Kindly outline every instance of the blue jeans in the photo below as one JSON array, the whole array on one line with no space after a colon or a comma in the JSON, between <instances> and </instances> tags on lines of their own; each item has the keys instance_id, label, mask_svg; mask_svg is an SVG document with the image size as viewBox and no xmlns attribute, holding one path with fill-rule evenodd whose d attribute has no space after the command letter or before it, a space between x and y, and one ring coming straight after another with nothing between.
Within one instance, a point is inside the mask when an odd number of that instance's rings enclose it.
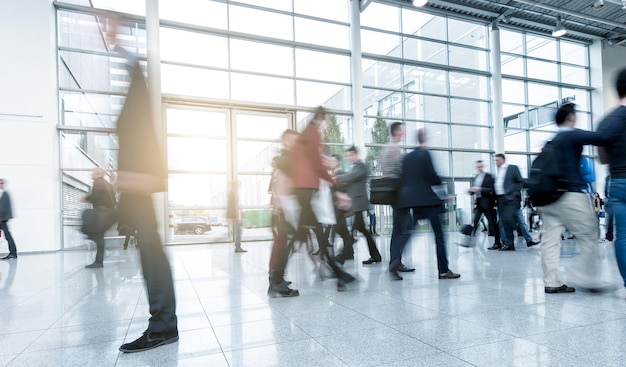
<instances>
[{"instance_id":1,"label":"blue jeans","mask_svg":"<svg viewBox=\"0 0 626 367\"><path fill-rule=\"evenodd\" d=\"M516 210L514 218L515 222L519 227L523 237L528 242L532 242L533 239L529 232L527 225L525 224L521 209ZM500 235L502 242L506 243L506 234L504 228L502 224L499 225L500 231ZM498 222L501 223L501 221Z\"/></svg>"},{"instance_id":2,"label":"blue jeans","mask_svg":"<svg viewBox=\"0 0 626 367\"><path fill-rule=\"evenodd\" d=\"M611 191L610 204L611 210L614 216L615 236L614 244L617 263L621 275L626 285L626 179L622 178L612 178L610 185L610 193Z\"/></svg>"}]
</instances>

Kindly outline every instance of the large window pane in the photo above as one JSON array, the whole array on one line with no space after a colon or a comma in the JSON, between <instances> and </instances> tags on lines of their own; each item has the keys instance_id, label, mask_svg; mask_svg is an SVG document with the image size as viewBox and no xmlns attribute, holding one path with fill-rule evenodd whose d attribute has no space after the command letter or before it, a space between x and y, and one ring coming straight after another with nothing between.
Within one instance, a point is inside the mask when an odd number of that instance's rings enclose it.
<instances>
[{"instance_id":1,"label":"large window pane","mask_svg":"<svg viewBox=\"0 0 626 367\"><path fill-rule=\"evenodd\" d=\"M586 68L565 65L561 65L561 82L569 84L575 84L583 86L588 86L588 69Z\"/></svg>"},{"instance_id":2,"label":"large window pane","mask_svg":"<svg viewBox=\"0 0 626 367\"><path fill-rule=\"evenodd\" d=\"M225 175L191 174L169 174L168 199L170 207L194 207L223 206L227 205L226 199L227 197L227 180Z\"/></svg>"},{"instance_id":3,"label":"large window pane","mask_svg":"<svg viewBox=\"0 0 626 367\"><path fill-rule=\"evenodd\" d=\"M439 16L435 16L406 8L402 8L402 33L446 41L446 18Z\"/></svg>"},{"instance_id":4,"label":"large window pane","mask_svg":"<svg viewBox=\"0 0 626 367\"><path fill-rule=\"evenodd\" d=\"M283 116L278 116L254 114L236 113L237 136L241 138L268 139L277 140L284 131L289 127L288 120Z\"/></svg>"},{"instance_id":5,"label":"large window pane","mask_svg":"<svg viewBox=\"0 0 626 367\"><path fill-rule=\"evenodd\" d=\"M505 104L503 106L503 113L505 128L505 133L507 128L525 128L528 126L527 122L528 118L525 106Z\"/></svg>"},{"instance_id":6,"label":"large window pane","mask_svg":"<svg viewBox=\"0 0 626 367\"><path fill-rule=\"evenodd\" d=\"M556 109L556 102L550 107L537 107L529 109L528 114L529 126L530 128L542 126L542 130L545 125L554 126Z\"/></svg>"},{"instance_id":7,"label":"large window pane","mask_svg":"<svg viewBox=\"0 0 626 367\"><path fill-rule=\"evenodd\" d=\"M296 76L300 78L304 78L335 82L350 83L350 58L346 56L299 49L296 49Z\"/></svg>"},{"instance_id":8,"label":"large window pane","mask_svg":"<svg viewBox=\"0 0 626 367\"><path fill-rule=\"evenodd\" d=\"M289 79L275 78L253 75L235 73L231 73L232 99L242 101L266 103L289 105L294 105L294 89L293 80Z\"/></svg>"},{"instance_id":9,"label":"large window pane","mask_svg":"<svg viewBox=\"0 0 626 367\"><path fill-rule=\"evenodd\" d=\"M547 38L531 35L527 33L526 37L527 55L532 57L541 58L547 60L555 61L557 58L557 53L556 40L553 38Z\"/></svg>"},{"instance_id":10,"label":"large window pane","mask_svg":"<svg viewBox=\"0 0 626 367\"><path fill-rule=\"evenodd\" d=\"M293 19L291 16L237 6L233 5L229 5L229 26L231 31L246 33L255 35L289 40L293 40ZM259 26L260 23L264 26Z\"/></svg>"},{"instance_id":11,"label":"large window pane","mask_svg":"<svg viewBox=\"0 0 626 367\"><path fill-rule=\"evenodd\" d=\"M76 132L65 131L61 135L62 159L61 168L82 169L92 169L97 165L106 169L115 168L110 166L117 163L118 142L117 137L114 133Z\"/></svg>"},{"instance_id":12,"label":"large window pane","mask_svg":"<svg viewBox=\"0 0 626 367\"><path fill-rule=\"evenodd\" d=\"M449 62L451 66L455 66L460 67L477 70L486 70L487 64L487 52L485 51L476 50L463 47L449 45Z\"/></svg>"},{"instance_id":13,"label":"large window pane","mask_svg":"<svg viewBox=\"0 0 626 367\"><path fill-rule=\"evenodd\" d=\"M398 92L393 92L382 90L369 89L365 88L363 91L364 101L364 109L370 114L375 114L379 112L385 117L392 118L402 118L403 114L402 97L402 93Z\"/></svg>"},{"instance_id":14,"label":"large window pane","mask_svg":"<svg viewBox=\"0 0 626 367\"><path fill-rule=\"evenodd\" d=\"M393 89L401 89L401 65L399 64L382 62L374 62L372 65L363 71L363 86L379 87Z\"/></svg>"},{"instance_id":15,"label":"large window pane","mask_svg":"<svg viewBox=\"0 0 626 367\"><path fill-rule=\"evenodd\" d=\"M230 44L230 56L231 68L234 70L239 70L263 73L288 76L293 76L293 48L263 43L231 39Z\"/></svg>"},{"instance_id":16,"label":"large window pane","mask_svg":"<svg viewBox=\"0 0 626 367\"><path fill-rule=\"evenodd\" d=\"M511 129L509 129L505 135L504 140L504 145L507 151L511 151L526 152L528 151L526 137L526 130L518 131Z\"/></svg>"},{"instance_id":17,"label":"large window pane","mask_svg":"<svg viewBox=\"0 0 626 367\"><path fill-rule=\"evenodd\" d=\"M446 71L442 70L418 67L404 65L404 78L405 88L410 91L417 92L422 92L432 94L438 94L447 95L447 84Z\"/></svg>"},{"instance_id":18,"label":"large window pane","mask_svg":"<svg viewBox=\"0 0 626 367\"><path fill-rule=\"evenodd\" d=\"M489 112L490 104L487 102L481 102L458 99L450 99L451 119L452 122L463 123L489 126Z\"/></svg>"},{"instance_id":19,"label":"large window pane","mask_svg":"<svg viewBox=\"0 0 626 367\"><path fill-rule=\"evenodd\" d=\"M558 81L557 64L552 62L547 62L530 59L527 59L528 75L529 78L546 80L551 81Z\"/></svg>"},{"instance_id":20,"label":"large window pane","mask_svg":"<svg viewBox=\"0 0 626 367\"><path fill-rule=\"evenodd\" d=\"M448 99L443 97L438 97L426 95L414 94L407 94L406 105L406 118L429 121L444 122L449 121L448 114Z\"/></svg>"},{"instance_id":21,"label":"large window pane","mask_svg":"<svg viewBox=\"0 0 626 367\"><path fill-rule=\"evenodd\" d=\"M525 86L524 82L515 80L506 79L502 78L502 87L503 101L506 102L525 104Z\"/></svg>"},{"instance_id":22,"label":"large window pane","mask_svg":"<svg viewBox=\"0 0 626 367\"><path fill-rule=\"evenodd\" d=\"M159 0L159 15L161 19L170 20L190 24L203 26L212 28L227 29L227 4L206 0Z\"/></svg>"},{"instance_id":23,"label":"large window pane","mask_svg":"<svg viewBox=\"0 0 626 367\"><path fill-rule=\"evenodd\" d=\"M506 163L510 165L517 165L523 178L527 178L528 176L528 156L524 155L506 154Z\"/></svg>"},{"instance_id":24,"label":"large window pane","mask_svg":"<svg viewBox=\"0 0 626 367\"><path fill-rule=\"evenodd\" d=\"M161 64L161 84L163 93L194 96L210 98L225 99L229 99L229 81L227 72L187 67L165 64Z\"/></svg>"},{"instance_id":25,"label":"large window pane","mask_svg":"<svg viewBox=\"0 0 626 367\"><path fill-rule=\"evenodd\" d=\"M267 222L265 222L261 226L257 220L261 218L251 218L252 212L248 213L247 218L249 227L270 227L271 215L270 209L267 204L270 202L270 194L268 190L270 184L271 176L269 175L249 175L245 174L238 176L239 180L239 203L240 207L265 207L262 209L256 209L255 216L261 215L265 216Z\"/></svg>"},{"instance_id":26,"label":"large window pane","mask_svg":"<svg viewBox=\"0 0 626 367\"><path fill-rule=\"evenodd\" d=\"M434 167L438 175L442 176L447 177L451 176L450 169L450 153L447 151L439 151L430 149L429 151L431 155Z\"/></svg>"},{"instance_id":27,"label":"large window pane","mask_svg":"<svg viewBox=\"0 0 626 367\"><path fill-rule=\"evenodd\" d=\"M343 110L351 110L351 88L344 86L334 84L303 81L296 81L297 106L313 107L322 105L328 108Z\"/></svg>"},{"instance_id":28,"label":"large window pane","mask_svg":"<svg viewBox=\"0 0 626 367\"><path fill-rule=\"evenodd\" d=\"M190 32L161 27L160 35L161 53L161 57L162 61L169 61L223 68L228 68L228 42L227 38L208 35L194 32Z\"/></svg>"},{"instance_id":29,"label":"large window pane","mask_svg":"<svg viewBox=\"0 0 626 367\"><path fill-rule=\"evenodd\" d=\"M60 51L59 54L60 59L59 66L60 70L59 77L59 87L72 88L109 92L126 92L129 81L126 69L115 68L117 64L121 66L122 59L97 55Z\"/></svg>"},{"instance_id":30,"label":"large window pane","mask_svg":"<svg viewBox=\"0 0 626 367\"><path fill-rule=\"evenodd\" d=\"M400 18L399 7L391 5L386 5L373 2L361 13L361 26L396 32L400 32Z\"/></svg>"},{"instance_id":31,"label":"large window pane","mask_svg":"<svg viewBox=\"0 0 626 367\"><path fill-rule=\"evenodd\" d=\"M421 61L445 65L447 63L446 52L446 45L442 43L428 41L412 38L405 38L403 41L403 57L406 59Z\"/></svg>"},{"instance_id":32,"label":"large window pane","mask_svg":"<svg viewBox=\"0 0 626 367\"><path fill-rule=\"evenodd\" d=\"M550 132L546 132L536 131L531 130L529 133L530 143L529 152L540 152L546 142L550 140L554 137L554 133Z\"/></svg>"},{"instance_id":33,"label":"large window pane","mask_svg":"<svg viewBox=\"0 0 626 367\"><path fill-rule=\"evenodd\" d=\"M547 85L535 83L528 83L528 100L529 105L541 106L553 103L558 101L558 88L554 86Z\"/></svg>"},{"instance_id":34,"label":"large window pane","mask_svg":"<svg viewBox=\"0 0 626 367\"><path fill-rule=\"evenodd\" d=\"M60 91L62 109L63 113L61 123L62 125L73 126L114 128L116 120L124 101L125 97L99 94L95 94Z\"/></svg>"},{"instance_id":35,"label":"large window pane","mask_svg":"<svg viewBox=\"0 0 626 367\"><path fill-rule=\"evenodd\" d=\"M502 68L502 75L509 75L521 77L525 76L524 69L524 59L521 57L506 55L503 54L501 58Z\"/></svg>"},{"instance_id":36,"label":"large window pane","mask_svg":"<svg viewBox=\"0 0 626 367\"><path fill-rule=\"evenodd\" d=\"M486 26L465 21L448 18L448 41L477 47L486 48Z\"/></svg>"},{"instance_id":37,"label":"large window pane","mask_svg":"<svg viewBox=\"0 0 626 367\"><path fill-rule=\"evenodd\" d=\"M451 128L452 134L452 147L456 149L490 149L490 128L483 128L464 126L460 126L452 125Z\"/></svg>"},{"instance_id":38,"label":"large window pane","mask_svg":"<svg viewBox=\"0 0 626 367\"><path fill-rule=\"evenodd\" d=\"M226 116L225 112L216 112L203 110L185 109L167 108L166 112L167 126L167 134L174 134L192 135L196 137L226 137Z\"/></svg>"},{"instance_id":39,"label":"large window pane","mask_svg":"<svg viewBox=\"0 0 626 367\"><path fill-rule=\"evenodd\" d=\"M500 32L500 44L501 52L507 52L520 55L523 55L523 33L516 31L509 31L501 28Z\"/></svg>"},{"instance_id":40,"label":"large window pane","mask_svg":"<svg viewBox=\"0 0 626 367\"><path fill-rule=\"evenodd\" d=\"M271 159L280 153L280 143L276 142L239 141L237 143L237 163L238 171L243 172L266 172L269 174L271 171ZM278 138L280 134L278 134L273 138ZM267 191L267 187L265 187L265 191Z\"/></svg>"},{"instance_id":41,"label":"large window pane","mask_svg":"<svg viewBox=\"0 0 626 367\"><path fill-rule=\"evenodd\" d=\"M204 171L221 172L226 171L226 161L227 152L225 140L217 139L204 139L173 137L168 137L167 141L168 159L168 169L175 170Z\"/></svg>"},{"instance_id":42,"label":"large window pane","mask_svg":"<svg viewBox=\"0 0 626 367\"><path fill-rule=\"evenodd\" d=\"M449 124L421 123L420 125L424 128L427 138L427 144L429 147L440 148L450 148L449 131ZM416 139L416 135L412 134L414 135L411 139L411 144L417 143Z\"/></svg>"},{"instance_id":43,"label":"large window pane","mask_svg":"<svg viewBox=\"0 0 626 367\"><path fill-rule=\"evenodd\" d=\"M476 161L482 160L486 168L486 172L490 170L489 168L491 165L489 153L459 152L452 152L453 166L453 173L454 177L474 177L477 173L475 166L476 166ZM460 192L458 190L456 193L458 200L465 196L470 197L465 191ZM471 216L463 223L466 223L470 221ZM472 198L472 207L473 205L473 195Z\"/></svg>"},{"instance_id":44,"label":"large window pane","mask_svg":"<svg viewBox=\"0 0 626 367\"><path fill-rule=\"evenodd\" d=\"M301 42L345 49L349 49L349 27L335 24L294 17L295 27L295 39L297 42Z\"/></svg>"},{"instance_id":45,"label":"large window pane","mask_svg":"<svg viewBox=\"0 0 626 367\"><path fill-rule=\"evenodd\" d=\"M480 99L488 99L488 84L487 77L471 74L455 72L450 72L449 76L450 80L450 95L457 96Z\"/></svg>"},{"instance_id":46,"label":"large window pane","mask_svg":"<svg viewBox=\"0 0 626 367\"><path fill-rule=\"evenodd\" d=\"M560 43L560 61L563 62L579 65L586 66L588 65L588 55L587 46L581 44L573 43L561 40Z\"/></svg>"},{"instance_id":47,"label":"large window pane","mask_svg":"<svg viewBox=\"0 0 626 367\"><path fill-rule=\"evenodd\" d=\"M348 11L349 1L345 0L318 0L314 1L306 0L294 0L294 12L296 13L314 16L325 19L334 20L344 22L348 22L349 15Z\"/></svg>"},{"instance_id":48,"label":"large window pane","mask_svg":"<svg viewBox=\"0 0 626 367\"><path fill-rule=\"evenodd\" d=\"M590 100L590 95L589 91L580 89L576 89L562 88L561 97L562 95L562 100L572 102L576 104L576 109L579 111L591 111L590 103L589 98Z\"/></svg>"},{"instance_id":49,"label":"large window pane","mask_svg":"<svg viewBox=\"0 0 626 367\"><path fill-rule=\"evenodd\" d=\"M400 44L401 36L361 29L362 45L362 53L368 53L400 57L401 55Z\"/></svg>"},{"instance_id":50,"label":"large window pane","mask_svg":"<svg viewBox=\"0 0 626 367\"><path fill-rule=\"evenodd\" d=\"M292 0L246 0L242 2L249 4L267 8L285 11L292 11Z\"/></svg>"}]
</instances>

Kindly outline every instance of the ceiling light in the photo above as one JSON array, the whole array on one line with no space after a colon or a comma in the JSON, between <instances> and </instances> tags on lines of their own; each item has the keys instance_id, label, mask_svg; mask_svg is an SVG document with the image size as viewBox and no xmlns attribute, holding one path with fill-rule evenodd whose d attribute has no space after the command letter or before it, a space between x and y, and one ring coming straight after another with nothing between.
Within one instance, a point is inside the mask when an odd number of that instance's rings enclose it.
<instances>
[{"instance_id":1,"label":"ceiling light","mask_svg":"<svg viewBox=\"0 0 626 367\"><path fill-rule=\"evenodd\" d=\"M413 0L413 5L417 7L421 7L427 4L428 2L428 0Z\"/></svg>"},{"instance_id":2,"label":"ceiling light","mask_svg":"<svg viewBox=\"0 0 626 367\"><path fill-rule=\"evenodd\" d=\"M563 24L560 15L559 17L558 15L556 24L552 34L553 37L559 37L563 36L567 33L567 29L565 28Z\"/></svg>"}]
</instances>

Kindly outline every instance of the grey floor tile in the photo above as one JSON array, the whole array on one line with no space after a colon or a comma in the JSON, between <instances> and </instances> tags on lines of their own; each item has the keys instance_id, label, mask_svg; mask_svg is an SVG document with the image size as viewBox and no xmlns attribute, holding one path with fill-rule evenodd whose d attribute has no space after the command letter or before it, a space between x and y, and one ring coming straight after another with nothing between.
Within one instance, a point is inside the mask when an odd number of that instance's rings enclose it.
<instances>
[{"instance_id":1,"label":"grey floor tile","mask_svg":"<svg viewBox=\"0 0 626 367\"><path fill-rule=\"evenodd\" d=\"M17 354L12 354L8 355L4 355L0 356L0 366L4 367L9 365L11 361L12 361L19 355Z\"/></svg>"},{"instance_id":2,"label":"grey floor tile","mask_svg":"<svg viewBox=\"0 0 626 367\"><path fill-rule=\"evenodd\" d=\"M47 330L29 346L26 352L40 351L54 349L80 346L110 342L124 339L129 327L130 320L111 323L92 324L87 327L83 325L71 326L60 328L52 328Z\"/></svg>"},{"instance_id":3,"label":"grey floor tile","mask_svg":"<svg viewBox=\"0 0 626 367\"><path fill-rule=\"evenodd\" d=\"M417 358L409 359L381 365L378 367L471 367L473 365L451 355L446 353L439 353L437 354L429 355Z\"/></svg>"},{"instance_id":4,"label":"grey floor tile","mask_svg":"<svg viewBox=\"0 0 626 367\"><path fill-rule=\"evenodd\" d=\"M426 308L406 302L399 301L395 303L371 306L361 307L357 305L353 306L355 311L386 325L394 325L414 322L417 321L437 318L442 316L443 314L436 310Z\"/></svg>"},{"instance_id":5,"label":"grey floor tile","mask_svg":"<svg viewBox=\"0 0 626 367\"><path fill-rule=\"evenodd\" d=\"M9 367L57 366L72 367L83 367L88 366L101 367L114 366L118 355L117 349L120 344L121 340L117 342L93 344L31 352L27 353L23 353L18 356L10 363Z\"/></svg>"},{"instance_id":6,"label":"grey floor tile","mask_svg":"<svg viewBox=\"0 0 626 367\"><path fill-rule=\"evenodd\" d=\"M286 319L283 315L266 304L260 304L237 308L216 309L208 311L209 318L210 322L213 327L243 323L248 322L279 319Z\"/></svg>"},{"instance_id":7,"label":"grey floor tile","mask_svg":"<svg viewBox=\"0 0 626 367\"><path fill-rule=\"evenodd\" d=\"M278 367L285 366L312 367L345 367L349 365L314 340L308 339L309 340L296 341L251 348L242 349L228 352L224 352L230 366Z\"/></svg>"},{"instance_id":8,"label":"grey floor tile","mask_svg":"<svg viewBox=\"0 0 626 367\"><path fill-rule=\"evenodd\" d=\"M379 328L361 330L352 332L316 338L319 342L331 352L351 366L374 366L393 361L406 360L440 352L440 350L417 340L412 337L388 327L377 327Z\"/></svg>"},{"instance_id":9,"label":"grey floor tile","mask_svg":"<svg viewBox=\"0 0 626 367\"><path fill-rule=\"evenodd\" d=\"M225 351L248 348L252 347L298 340L307 339L311 337L288 319L278 319L276 320L268 320L214 327L213 329L222 349Z\"/></svg>"},{"instance_id":10,"label":"grey floor tile","mask_svg":"<svg viewBox=\"0 0 626 367\"><path fill-rule=\"evenodd\" d=\"M26 349L30 345L41 336L44 331L33 331L29 332L24 332L0 334L0 355L11 355L20 353Z\"/></svg>"},{"instance_id":11,"label":"grey floor tile","mask_svg":"<svg viewBox=\"0 0 626 367\"><path fill-rule=\"evenodd\" d=\"M355 331L383 326L381 323L354 311L345 309L332 312L315 313L303 315L299 315L290 317L291 321L298 326L309 335L314 337L330 335Z\"/></svg>"},{"instance_id":12,"label":"grey floor tile","mask_svg":"<svg viewBox=\"0 0 626 367\"><path fill-rule=\"evenodd\" d=\"M569 329L575 327L575 325L554 319L540 316L524 312L519 306L514 308L500 309L481 313L462 315L456 317L466 321L499 331L503 333L519 337L547 332L556 330Z\"/></svg>"}]
</instances>

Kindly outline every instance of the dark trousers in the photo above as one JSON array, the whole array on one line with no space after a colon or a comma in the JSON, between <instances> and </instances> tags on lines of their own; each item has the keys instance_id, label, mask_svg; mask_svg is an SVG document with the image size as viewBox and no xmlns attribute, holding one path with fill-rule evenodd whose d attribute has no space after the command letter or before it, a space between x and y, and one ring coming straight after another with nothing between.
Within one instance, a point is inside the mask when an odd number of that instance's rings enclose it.
<instances>
[{"instance_id":1,"label":"dark trousers","mask_svg":"<svg viewBox=\"0 0 626 367\"><path fill-rule=\"evenodd\" d=\"M502 238L505 246L514 246L514 232L516 225L516 220L515 218L517 210L520 208L519 201L515 200L507 200L502 197L498 197L498 212L501 223L504 230L504 238Z\"/></svg>"},{"instance_id":2,"label":"dark trousers","mask_svg":"<svg viewBox=\"0 0 626 367\"><path fill-rule=\"evenodd\" d=\"M376 246L376 244L370 232L366 229L363 215L364 211L359 211L354 213L353 231L354 229L362 233L365 237L367 241L369 253L370 253L370 257L378 260L381 259L381 255Z\"/></svg>"},{"instance_id":3,"label":"dark trousers","mask_svg":"<svg viewBox=\"0 0 626 367\"><path fill-rule=\"evenodd\" d=\"M296 196L301 209L299 224L297 232L299 234L308 228L313 230L319 245L319 251L320 257L325 258L327 262L337 277L340 277L344 273L337 265L333 258L328 251L328 238L324 233L322 226L317 220L311 206L311 200L315 191L314 189L308 188L296 188L295 191Z\"/></svg>"},{"instance_id":4,"label":"dark trousers","mask_svg":"<svg viewBox=\"0 0 626 367\"><path fill-rule=\"evenodd\" d=\"M118 206L119 220L137 230L138 238L137 238L144 279L146 286L149 304L150 317L147 331L157 333L177 330L176 303L172 275L170 265L163 248L157 229L157 222L155 216L151 194L134 194L122 193Z\"/></svg>"},{"instance_id":5,"label":"dark trousers","mask_svg":"<svg viewBox=\"0 0 626 367\"><path fill-rule=\"evenodd\" d=\"M410 238L412 228L410 228L413 221L409 208L403 213L404 209L400 209L392 205L392 232L390 246L390 269L397 269L402 264L401 259L404 248Z\"/></svg>"},{"instance_id":6,"label":"dark trousers","mask_svg":"<svg viewBox=\"0 0 626 367\"><path fill-rule=\"evenodd\" d=\"M333 226L330 239L329 241L331 245L334 243L334 239L337 233L342 238L343 244L342 256L346 257L352 257L354 253L353 246L354 239L351 235L351 231L349 231L346 222L346 211L340 209L336 209L335 214L337 223Z\"/></svg>"},{"instance_id":7,"label":"dark trousers","mask_svg":"<svg viewBox=\"0 0 626 367\"><path fill-rule=\"evenodd\" d=\"M93 234L88 236L88 240L89 239L95 242L96 246L96 254L95 261L93 262L101 264L103 263L105 248L104 233L99 233L97 234Z\"/></svg>"},{"instance_id":8,"label":"dark trousers","mask_svg":"<svg viewBox=\"0 0 626 367\"><path fill-rule=\"evenodd\" d=\"M274 284L281 284L284 280L284 275L290 254L292 250L295 239L295 230L285 219L284 215L282 213L273 216L273 241L270 260L269 269L270 281Z\"/></svg>"},{"instance_id":9,"label":"dark trousers","mask_svg":"<svg viewBox=\"0 0 626 367\"><path fill-rule=\"evenodd\" d=\"M377 222L376 218L376 214L373 212L370 214L368 214L369 218L369 230L372 234L376 234L377 233L376 228Z\"/></svg>"},{"instance_id":10,"label":"dark trousers","mask_svg":"<svg viewBox=\"0 0 626 367\"><path fill-rule=\"evenodd\" d=\"M471 235L474 236L477 229L478 224L483 214L487 219L489 227L489 233L494 233L495 239L495 244L501 243L500 233L496 217L496 214L493 208L482 208L477 205L474 210L473 226L473 230Z\"/></svg>"},{"instance_id":11,"label":"dark trousers","mask_svg":"<svg viewBox=\"0 0 626 367\"><path fill-rule=\"evenodd\" d=\"M4 237L5 236L8 243L8 247L10 255L17 255L17 252L15 243L13 238L8 228L8 220L3 220L5 221L0 221L0 229L3 233Z\"/></svg>"}]
</instances>

